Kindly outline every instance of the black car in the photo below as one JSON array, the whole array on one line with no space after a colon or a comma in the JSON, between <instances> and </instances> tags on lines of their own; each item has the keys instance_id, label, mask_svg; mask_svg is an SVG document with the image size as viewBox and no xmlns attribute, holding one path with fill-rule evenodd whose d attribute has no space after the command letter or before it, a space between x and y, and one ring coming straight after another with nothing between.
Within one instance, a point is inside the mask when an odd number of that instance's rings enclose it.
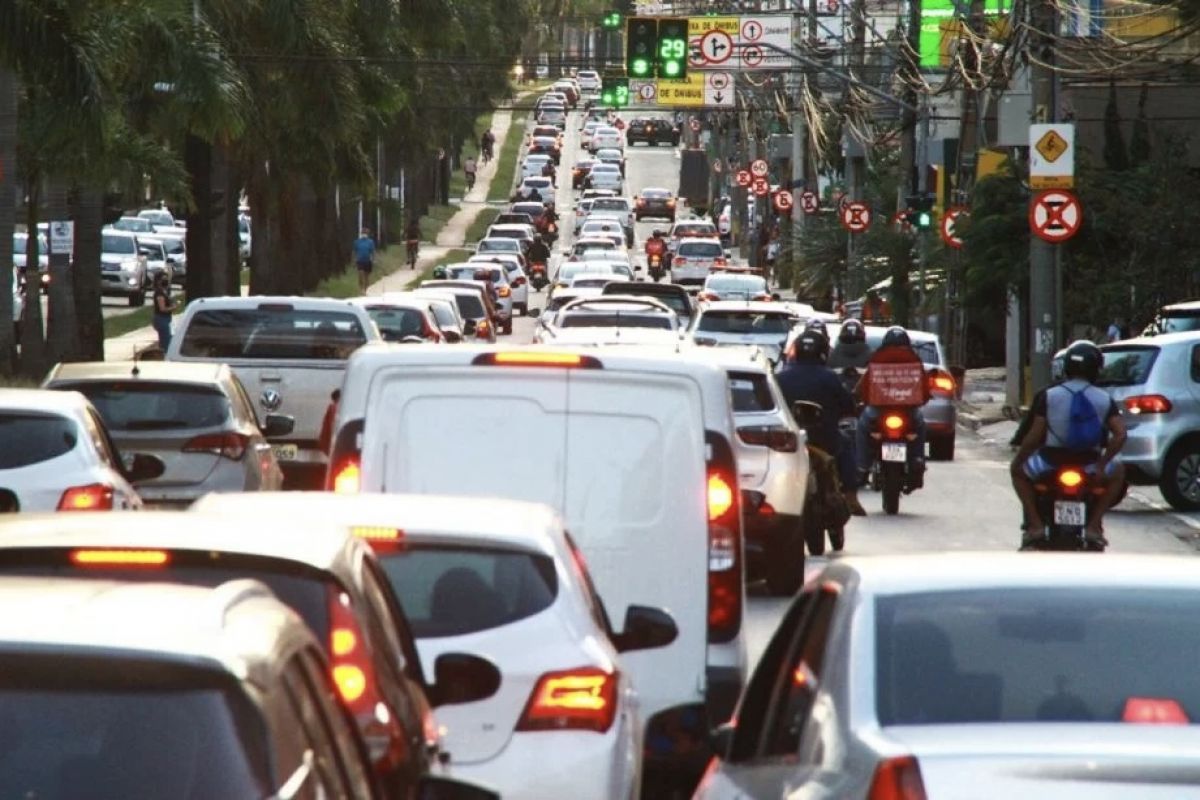
<instances>
[{"instance_id":1,"label":"black car","mask_svg":"<svg viewBox=\"0 0 1200 800\"><path fill-rule=\"evenodd\" d=\"M670 191L662 188L645 188L636 200L634 210L635 218L638 222L645 218L662 218L674 222L676 213L676 200Z\"/></svg>"},{"instance_id":2,"label":"black car","mask_svg":"<svg viewBox=\"0 0 1200 800\"><path fill-rule=\"evenodd\" d=\"M629 125L626 131L626 143L631 146L639 142L649 145L669 144L675 146L679 144L681 135L678 127L668 120L655 118L634 119Z\"/></svg>"}]
</instances>

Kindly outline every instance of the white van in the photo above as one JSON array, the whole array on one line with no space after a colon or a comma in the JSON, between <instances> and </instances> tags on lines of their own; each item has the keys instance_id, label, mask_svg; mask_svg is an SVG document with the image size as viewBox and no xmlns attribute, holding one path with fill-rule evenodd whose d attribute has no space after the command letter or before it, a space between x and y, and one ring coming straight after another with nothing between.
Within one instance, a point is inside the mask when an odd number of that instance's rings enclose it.
<instances>
[{"instance_id":1,"label":"white van","mask_svg":"<svg viewBox=\"0 0 1200 800\"><path fill-rule=\"evenodd\" d=\"M589 567L610 619L622 620L632 603L667 609L678 625L679 638L664 648L624 654L623 665L633 676L647 722L645 763L649 782L669 771L694 782L703 768L703 754L689 753L698 763L691 764L670 749L730 716L745 670L743 541L738 473L732 443L733 420L726 372L714 364L670 349L540 348L367 346L357 351L348 364L335 429L327 488L344 491L493 496L502 484L504 498L546 503L562 514ZM515 450L510 431L523 432ZM497 484L497 468L511 477Z\"/></svg>"}]
</instances>

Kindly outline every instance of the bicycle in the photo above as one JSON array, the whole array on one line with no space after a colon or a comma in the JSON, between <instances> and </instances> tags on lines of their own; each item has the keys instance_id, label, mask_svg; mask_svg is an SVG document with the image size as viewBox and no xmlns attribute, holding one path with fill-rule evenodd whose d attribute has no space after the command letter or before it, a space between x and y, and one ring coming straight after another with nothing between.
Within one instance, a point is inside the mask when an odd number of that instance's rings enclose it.
<instances>
[{"instance_id":1,"label":"bicycle","mask_svg":"<svg viewBox=\"0 0 1200 800\"><path fill-rule=\"evenodd\" d=\"M493 157L492 145L489 143L485 143L481 149L481 161L485 165L491 161Z\"/></svg>"}]
</instances>

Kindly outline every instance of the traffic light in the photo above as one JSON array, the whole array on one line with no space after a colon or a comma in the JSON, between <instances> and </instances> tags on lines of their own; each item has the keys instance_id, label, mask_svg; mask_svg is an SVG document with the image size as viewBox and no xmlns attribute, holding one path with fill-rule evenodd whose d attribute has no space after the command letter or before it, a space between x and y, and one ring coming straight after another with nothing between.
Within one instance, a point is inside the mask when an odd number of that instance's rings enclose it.
<instances>
[{"instance_id":1,"label":"traffic light","mask_svg":"<svg viewBox=\"0 0 1200 800\"><path fill-rule=\"evenodd\" d=\"M621 14L617 11L610 11L602 19L602 27L606 29L619 29L621 26Z\"/></svg>"},{"instance_id":2,"label":"traffic light","mask_svg":"<svg viewBox=\"0 0 1200 800\"><path fill-rule=\"evenodd\" d=\"M688 20L684 18L672 18L659 20L657 36L657 78L679 80L686 77L688 48Z\"/></svg>"},{"instance_id":3,"label":"traffic light","mask_svg":"<svg viewBox=\"0 0 1200 800\"><path fill-rule=\"evenodd\" d=\"M627 19L626 36L626 70L629 78L646 79L652 77L653 73L658 34L658 20L653 18L634 17Z\"/></svg>"},{"instance_id":4,"label":"traffic light","mask_svg":"<svg viewBox=\"0 0 1200 800\"><path fill-rule=\"evenodd\" d=\"M600 105L610 107L627 107L629 103L629 94L628 79L611 77L603 77L602 81L600 99Z\"/></svg>"},{"instance_id":5,"label":"traffic light","mask_svg":"<svg viewBox=\"0 0 1200 800\"><path fill-rule=\"evenodd\" d=\"M933 205L936 197L930 195L911 195L906 198L908 207L904 215L905 220L914 230L929 230L933 225Z\"/></svg>"}]
</instances>

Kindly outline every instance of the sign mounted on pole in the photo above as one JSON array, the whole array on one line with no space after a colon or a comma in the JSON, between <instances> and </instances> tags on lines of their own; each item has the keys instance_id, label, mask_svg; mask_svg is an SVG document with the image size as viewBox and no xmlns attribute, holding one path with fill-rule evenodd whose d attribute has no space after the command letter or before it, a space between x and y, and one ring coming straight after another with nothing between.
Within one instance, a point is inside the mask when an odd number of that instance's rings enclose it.
<instances>
[{"instance_id":1,"label":"sign mounted on pole","mask_svg":"<svg viewBox=\"0 0 1200 800\"><path fill-rule=\"evenodd\" d=\"M943 216L940 227L941 238L947 246L957 249L963 248L964 242L956 228L957 223L962 219L969 216L969 212L967 208L960 206L947 209Z\"/></svg>"},{"instance_id":2,"label":"sign mounted on pole","mask_svg":"<svg viewBox=\"0 0 1200 800\"><path fill-rule=\"evenodd\" d=\"M1075 125L1068 123L1050 123L1029 125L1030 165L1030 185L1034 190L1055 189L1070 189L1074 187L1075 137Z\"/></svg>"},{"instance_id":3,"label":"sign mounted on pole","mask_svg":"<svg viewBox=\"0 0 1200 800\"><path fill-rule=\"evenodd\" d=\"M721 30L708 30L700 38L700 50L706 66L718 67L730 61L735 55L733 40L729 34Z\"/></svg>"},{"instance_id":4,"label":"sign mounted on pole","mask_svg":"<svg viewBox=\"0 0 1200 800\"><path fill-rule=\"evenodd\" d=\"M819 199L816 193L812 191L804 191L800 196L799 200L801 209L805 214L810 215L816 214L819 209Z\"/></svg>"},{"instance_id":5,"label":"sign mounted on pole","mask_svg":"<svg viewBox=\"0 0 1200 800\"><path fill-rule=\"evenodd\" d=\"M790 68L795 64L789 54L793 47L792 15L772 15L718 17L694 16L688 18L688 40L695 45L688 64L695 69L774 70Z\"/></svg>"},{"instance_id":6,"label":"sign mounted on pole","mask_svg":"<svg viewBox=\"0 0 1200 800\"><path fill-rule=\"evenodd\" d=\"M739 170L736 174L736 182L738 186L745 188L750 186L753 180L753 177L748 170Z\"/></svg>"},{"instance_id":7,"label":"sign mounted on pole","mask_svg":"<svg viewBox=\"0 0 1200 800\"><path fill-rule=\"evenodd\" d=\"M660 106L685 107L700 108L704 106L705 88L705 74L698 73L690 73L684 80L657 80L657 101Z\"/></svg>"},{"instance_id":8,"label":"sign mounted on pole","mask_svg":"<svg viewBox=\"0 0 1200 800\"><path fill-rule=\"evenodd\" d=\"M768 173L769 167L765 159L757 159L752 162L750 169L752 175L756 177L765 177Z\"/></svg>"},{"instance_id":9,"label":"sign mounted on pole","mask_svg":"<svg viewBox=\"0 0 1200 800\"><path fill-rule=\"evenodd\" d=\"M733 89L733 75L728 72L705 72L706 77L704 91L705 107L724 107L733 108L736 104Z\"/></svg>"},{"instance_id":10,"label":"sign mounted on pole","mask_svg":"<svg viewBox=\"0 0 1200 800\"><path fill-rule=\"evenodd\" d=\"M753 181L753 190L756 195L761 196L766 196L770 190L770 186L768 180L764 177L756 177Z\"/></svg>"},{"instance_id":11,"label":"sign mounted on pole","mask_svg":"<svg viewBox=\"0 0 1200 800\"><path fill-rule=\"evenodd\" d=\"M790 191L784 190L778 190L773 197L773 205L777 212L790 215L793 209L793 199Z\"/></svg>"},{"instance_id":12,"label":"sign mounted on pole","mask_svg":"<svg viewBox=\"0 0 1200 800\"><path fill-rule=\"evenodd\" d=\"M867 230L871 221L871 209L866 203L857 201L847 203L842 207L839 215L842 226L852 233L859 233Z\"/></svg>"},{"instance_id":13,"label":"sign mounted on pole","mask_svg":"<svg viewBox=\"0 0 1200 800\"><path fill-rule=\"evenodd\" d=\"M1033 233L1047 242L1058 243L1068 240L1078 232L1083 218L1082 209L1078 198L1069 191L1053 189L1036 194L1030 203L1029 216L1030 226Z\"/></svg>"},{"instance_id":14,"label":"sign mounted on pole","mask_svg":"<svg viewBox=\"0 0 1200 800\"><path fill-rule=\"evenodd\" d=\"M644 81L634 80L630 80L630 84L629 89L631 98L641 103L648 104L652 104L656 102L657 98L657 85L655 81L651 80Z\"/></svg>"},{"instance_id":15,"label":"sign mounted on pole","mask_svg":"<svg viewBox=\"0 0 1200 800\"><path fill-rule=\"evenodd\" d=\"M49 242L52 254L65 254L69 257L73 255L74 233L74 221L53 221L49 223Z\"/></svg>"}]
</instances>

